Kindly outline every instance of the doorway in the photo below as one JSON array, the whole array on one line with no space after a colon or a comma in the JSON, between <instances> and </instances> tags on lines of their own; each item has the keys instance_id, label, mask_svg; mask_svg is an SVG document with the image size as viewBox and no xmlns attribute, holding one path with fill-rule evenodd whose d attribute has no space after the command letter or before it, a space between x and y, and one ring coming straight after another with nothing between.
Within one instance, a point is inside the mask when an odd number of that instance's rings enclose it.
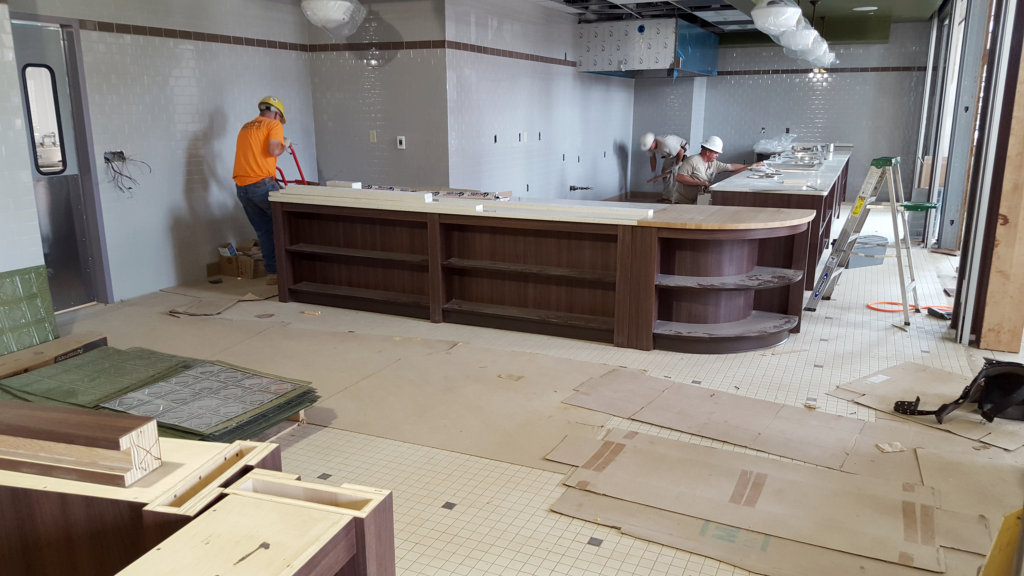
<instances>
[{"instance_id":1,"label":"doorway","mask_svg":"<svg viewBox=\"0 0 1024 576\"><path fill-rule=\"evenodd\" d=\"M28 137L33 184L45 265L55 313L99 301L109 302L110 289L103 246L100 212L96 193L97 185L90 162L88 130L84 93L81 82L77 30L72 25L11 18L11 25Z\"/></svg>"}]
</instances>

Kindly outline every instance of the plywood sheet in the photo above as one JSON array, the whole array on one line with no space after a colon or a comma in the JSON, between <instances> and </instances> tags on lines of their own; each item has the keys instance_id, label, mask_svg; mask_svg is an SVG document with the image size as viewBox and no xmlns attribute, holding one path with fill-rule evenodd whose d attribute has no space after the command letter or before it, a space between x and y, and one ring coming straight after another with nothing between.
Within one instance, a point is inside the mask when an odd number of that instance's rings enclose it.
<instances>
[{"instance_id":1,"label":"plywood sheet","mask_svg":"<svg viewBox=\"0 0 1024 576\"><path fill-rule=\"evenodd\" d=\"M277 285L268 285L265 277L249 279L222 276L219 283L206 282L165 288L161 292L177 294L199 298L232 298L236 300L262 300L277 296L278 290Z\"/></svg>"},{"instance_id":2,"label":"plywood sheet","mask_svg":"<svg viewBox=\"0 0 1024 576\"><path fill-rule=\"evenodd\" d=\"M648 376L642 371L631 369L615 368L606 373L582 383L576 388L577 392L562 401L567 404L599 411L623 418L631 418L635 413L654 400L674 383L670 380L658 379Z\"/></svg>"},{"instance_id":3,"label":"plywood sheet","mask_svg":"<svg viewBox=\"0 0 1024 576\"><path fill-rule=\"evenodd\" d=\"M602 439L595 437L587 437L575 435L568 435L545 457L549 460L559 462L576 467L584 465L590 457L600 449L603 443Z\"/></svg>"},{"instance_id":4,"label":"plywood sheet","mask_svg":"<svg viewBox=\"0 0 1024 576\"><path fill-rule=\"evenodd\" d=\"M307 420L312 423L558 472L569 471L566 465L545 460L544 456L569 433L593 437L608 420L607 415L562 404L561 400L579 384L611 369L607 365L575 361L535 354L489 349L461 344L449 350L417 357L407 357L375 373L307 410Z\"/></svg>"},{"instance_id":5,"label":"plywood sheet","mask_svg":"<svg viewBox=\"0 0 1024 576\"><path fill-rule=\"evenodd\" d=\"M404 358L411 359L442 353L452 348L457 343L449 341L360 334L272 325L267 330L220 352L217 359L261 372L282 374L311 383L324 400L377 373ZM306 410L308 421L315 423L329 421L334 418L326 409L316 406Z\"/></svg>"},{"instance_id":6,"label":"plywood sheet","mask_svg":"<svg viewBox=\"0 0 1024 576\"><path fill-rule=\"evenodd\" d=\"M601 450L566 480L567 485L581 489L753 531L936 572L945 571L945 559L936 539L935 510L939 502L935 491L925 486L853 475L628 432L612 430Z\"/></svg>"},{"instance_id":7,"label":"plywood sheet","mask_svg":"<svg viewBox=\"0 0 1024 576\"><path fill-rule=\"evenodd\" d=\"M944 507L985 515L995 531L1001 518L1019 507L1024 498L1024 467L1019 463L987 458L978 452L925 449L918 449L917 455L925 482L941 491Z\"/></svg>"},{"instance_id":8,"label":"plywood sheet","mask_svg":"<svg viewBox=\"0 0 1024 576\"><path fill-rule=\"evenodd\" d=\"M239 299L233 298L217 297L211 298L199 298L183 305L173 307L169 313L195 316L210 316L219 314L237 303Z\"/></svg>"},{"instance_id":9,"label":"plywood sheet","mask_svg":"<svg viewBox=\"0 0 1024 576\"><path fill-rule=\"evenodd\" d=\"M863 425L863 421L742 396L682 383L665 386L666 382L635 371L617 370L585 383L566 402L660 426L736 444L839 470L848 456Z\"/></svg>"},{"instance_id":10,"label":"plywood sheet","mask_svg":"<svg viewBox=\"0 0 1024 576\"><path fill-rule=\"evenodd\" d=\"M959 397L965 387L973 378L911 362L906 362L842 385L840 397L852 398L854 402L918 423L948 431L965 437L1009 450L1024 446L1024 422L998 418L992 423L985 422L976 409L976 405L970 404L947 416L943 424L939 424L934 416L902 416L893 411L894 402L901 400L912 400L919 395L921 409L934 409ZM848 392L858 394L853 398Z\"/></svg>"},{"instance_id":11,"label":"plywood sheet","mask_svg":"<svg viewBox=\"0 0 1024 576\"><path fill-rule=\"evenodd\" d=\"M617 527L625 534L716 559L765 576L920 576L926 572L910 567L816 546L622 500L570 488L552 505L552 511L606 526ZM944 550L948 574L974 574L984 560L984 556L955 550Z\"/></svg>"},{"instance_id":12,"label":"plywood sheet","mask_svg":"<svg viewBox=\"0 0 1024 576\"><path fill-rule=\"evenodd\" d=\"M156 292L131 301L114 304L117 309L114 313L93 313L85 309L75 323L75 333L82 331L98 331L107 335L110 346L123 348L142 347L193 358L218 359L219 353L279 324L275 322L236 319L229 322L207 317L177 317L167 313L174 306L187 304L193 298L164 292Z\"/></svg>"}]
</instances>

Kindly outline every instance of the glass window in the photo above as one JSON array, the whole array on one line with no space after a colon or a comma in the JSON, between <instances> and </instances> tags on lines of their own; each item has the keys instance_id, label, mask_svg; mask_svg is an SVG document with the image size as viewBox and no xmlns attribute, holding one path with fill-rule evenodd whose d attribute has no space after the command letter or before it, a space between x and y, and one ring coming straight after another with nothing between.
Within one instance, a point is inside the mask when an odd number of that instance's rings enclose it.
<instances>
[{"instance_id":1,"label":"glass window","mask_svg":"<svg viewBox=\"0 0 1024 576\"><path fill-rule=\"evenodd\" d=\"M23 82L28 109L30 126L35 156L35 167L40 174L60 174L66 169L66 161L63 146L63 136L61 128L55 78L53 69L46 65L30 64L23 67Z\"/></svg>"}]
</instances>

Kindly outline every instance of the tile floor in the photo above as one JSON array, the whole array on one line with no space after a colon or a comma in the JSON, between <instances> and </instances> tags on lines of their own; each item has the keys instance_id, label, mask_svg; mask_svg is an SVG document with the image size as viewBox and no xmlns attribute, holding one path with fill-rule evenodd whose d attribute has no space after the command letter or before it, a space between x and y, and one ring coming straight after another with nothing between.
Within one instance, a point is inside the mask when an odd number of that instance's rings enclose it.
<instances>
[{"instance_id":1,"label":"tile floor","mask_svg":"<svg viewBox=\"0 0 1024 576\"><path fill-rule=\"evenodd\" d=\"M749 572L708 558L622 535L616 530L550 512L547 507L562 493L561 474L335 429L304 425L279 434L274 440L282 445L285 470L301 474L304 480L334 484L348 482L391 489L394 493L398 574L405 575L544 575L603 576L617 574L703 576L743 575ZM918 313L905 331L900 316L866 309L868 302L900 300L892 247L883 265L849 270L842 277L833 299L822 303L816 312L804 313L803 331L776 348L738 354L707 356L614 348L610 345L326 308L316 328L472 342L479 345L642 369L652 375L795 406L815 397L820 411L873 420L873 411L826 395L835 385L908 360L968 375L975 373L986 355L1010 361L1020 355L986 352L956 344L946 321ZM921 305L951 305L942 288L953 284L959 259L915 249ZM732 449L718 442L613 417L608 425ZM62 333L81 321L124 310L130 302L60 315ZM887 212L884 218L871 217L864 231L893 238ZM259 305L314 310L315 306L267 302ZM215 322L233 319L230 310ZM835 221L835 234L843 223Z\"/></svg>"}]
</instances>

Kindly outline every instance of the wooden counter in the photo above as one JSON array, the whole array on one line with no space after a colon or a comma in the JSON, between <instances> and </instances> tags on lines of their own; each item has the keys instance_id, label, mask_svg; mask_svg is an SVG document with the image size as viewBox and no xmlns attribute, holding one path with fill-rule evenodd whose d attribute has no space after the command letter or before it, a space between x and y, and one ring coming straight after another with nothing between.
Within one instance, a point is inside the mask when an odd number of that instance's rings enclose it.
<instances>
[{"instance_id":1,"label":"wooden counter","mask_svg":"<svg viewBox=\"0 0 1024 576\"><path fill-rule=\"evenodd\" d=\"M800 328L803 274L807 258L808 226L815 214L806 210L770 210L709 206L674 206L596 202L430 202L417 192L380 194L315 187L292 186L272 196L278 263L279 299L405 315L440 322L454 322L596 340L644 350L659 348L701 353L748 350L778 344Z\"/></svg>"},{"instance_id":2,"label":"wooden counter","mask_svg":"<svg viewBox=\"0 0 1024 576\"><path fill-rule=\"evenodd\" d=\"M830 241L832 219L838 218L840 205L844 199L848 177L850 150L838 150L816 171L783 171L780 181L752 178L749 171L741 172L711 186L712 204L720 206L736 206L805 209L813 210L816 214L810 225L810 248L804 275L804 288L811 290L816 278L816 268Z\"/></svg>"}]
</instances>

